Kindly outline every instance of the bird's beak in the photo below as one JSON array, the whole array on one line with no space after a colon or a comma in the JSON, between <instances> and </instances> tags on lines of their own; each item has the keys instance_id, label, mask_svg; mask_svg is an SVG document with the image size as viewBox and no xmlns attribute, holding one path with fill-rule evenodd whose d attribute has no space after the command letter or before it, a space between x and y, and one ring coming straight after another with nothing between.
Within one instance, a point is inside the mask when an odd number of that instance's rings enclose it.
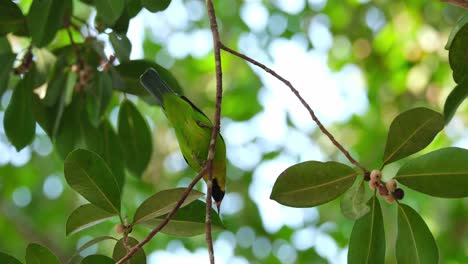
<instances>
[{"instance_id":1,"label":"bird's beak","mask_svg":"<svg viewBox=\"0 0 468 264\"><path fill-rule=\"evenodd\" d=\"M218 214L219 215L220 214L220 210L221 202L219 201L215 201L215 204L217 208Z\"/></svg>"}]
</instances>

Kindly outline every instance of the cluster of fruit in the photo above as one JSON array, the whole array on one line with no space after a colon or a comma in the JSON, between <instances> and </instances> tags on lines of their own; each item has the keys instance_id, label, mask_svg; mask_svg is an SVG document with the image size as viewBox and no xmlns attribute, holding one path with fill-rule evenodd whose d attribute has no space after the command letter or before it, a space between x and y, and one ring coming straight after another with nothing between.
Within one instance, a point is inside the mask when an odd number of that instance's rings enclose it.
<instances>
[{"instance_id":1,"label":"cluster of fruit","mask_svg":"<svg viewBox=\"0 0 468 264\"><path fill-rule=\"evenodd\" d=\"M378 190L379 194L384 197L388 203L392 203L396 200L400 200L404 198L404 192L401 188L397 188L397 184L396 180L392 179L390 181L386 182L382 181L382 174L380 170L373 170L370 174L369 179L368 177L369 183L369 187L373 190Z\"/></svg>"}]
</instances>

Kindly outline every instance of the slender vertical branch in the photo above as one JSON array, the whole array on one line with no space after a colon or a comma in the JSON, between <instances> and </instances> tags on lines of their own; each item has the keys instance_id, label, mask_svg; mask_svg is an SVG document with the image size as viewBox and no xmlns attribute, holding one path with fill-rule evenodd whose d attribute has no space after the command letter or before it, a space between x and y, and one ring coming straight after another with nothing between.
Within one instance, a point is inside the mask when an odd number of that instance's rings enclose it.
<instances>
[{"instance_id":1,"label":"slender vertical branch","mask_svg":"<svg viewBox=\"0 0 468 264\"><path fill-rule=\"evenodd\" d=\"M217 136L220 130L221 102L222 104L222 74L221 57L220 53L221 45L215 11L212 0L207 0L206 2L208 15L212 34L215 61L216 81L216 101L215 108L214 126L212 131L208 155L207 161L208 167L207 193L206 208L206 238L210 261L213 264L215 263L212 237L211 230L211 226L212 188L213 166L213 161L215 150Z\"/></svg>"},{"instance_id":2,"label":"slender vertical branch","mask_svg":"<svg viewBox=\"0 0 468 264\"><path fill-rule=\"evenodd\" d=\"M287 80L268 67L261 63L253 59L248 56L234 50L226 46L222 43L220 43L221 48L227 52L251 63L259 67L279 80L289 87L290 89L299 100L301 103L307 110L312 119L317 125L323 134L325 134L329 139L346 157L351 163L358 167L362 170L364 174L369 171L365 167L352 157L350 153L337 141L334 137L323 125L317 117L314 112L310 106L300 94L298 90Z\"/></svg>"}]
</instances>

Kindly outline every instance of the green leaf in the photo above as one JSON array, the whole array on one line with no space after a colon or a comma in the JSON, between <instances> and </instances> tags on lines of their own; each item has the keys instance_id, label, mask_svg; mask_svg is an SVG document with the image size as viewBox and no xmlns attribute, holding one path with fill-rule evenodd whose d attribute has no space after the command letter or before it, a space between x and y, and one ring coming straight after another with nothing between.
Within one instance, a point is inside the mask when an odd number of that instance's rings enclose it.
<instances>
[{"instance_id":1,"label":"green leaf","mask_svg":"<svg viewBox=\"0 0 468 264\"><path fill-rule=\"evenodd\" d=\"M356 220L367 214L370 210L369 206L366 204L365 195L364 180L358 180L358 184L353 186L349 189L345 193L342 198L340 203L341 211L344 216L352 220Z\"/></svg>"},{"instance_id":2,"label":"green leaf","mask_svg":"<svg viewBox=\"0 0 468 264\"><path fill-rule=\"evenodd\" d=\"M121 15L124 9L125 5L125 0L101 0L97 1L93 1L95 6L100 20L102 20L105 24L110 26L114 24Z\"/></svg>"},{"instance_id":3,"label":"green leaf","mask_svg":"<svg viewBox=\"0 0 468 264\"><path fill-rule=\"evenodd\" d=\"M129 60L131 49L131 43L129 39L128 39L126 35L119 35L114 32L113 32L109 34L109 39L114 49L116 55L120 62L127 61Z\"/></svg>"},{"instance_id":4,"label":"green leaf","mask_svg":"<svg viewBox=\"0 0 468 264\"><path fill-rule=\"evenodd\" d=\"M112 214L120 214L120 194L121 192L117 180L103 159L95 153L84 149L79 149L70 153L65 160L64 167L65 177L69 185L91 203L100 208Z\"/></svg>"},{"instance_id":5,"label":"green leaf","mask_svg":"<svg viewBox=\"0 0 468 264\"><path fill-rule=\"evenodd\" d=\"M58 30L64 26L65 19L72 11L72 0L41 0L39 1L33 1L27 17L27 23L32 40L33 43L38 47L43 47L52 41Z\"/></svg>"},{"instance_id":6,"label":"green leaf","mask_svg":"<svg viewBox=\"0 0 468 264\"><path fill-rule=\"evenodd\" d=\"M142 0L141 2L143 6L144 7L151 12L156 12L164 10L168 7L171 1L172 0Z\"/></svg>"},{"instance_id":7,"label":"green leaf","mask_svg":"<svg viewBox=\"0 0 468 264\"><path fill-rule=\"evenodd\" d=\"M58 264L60 263L57 257L48 249L47 248L40 245L38 244L32 243L27 246L26 251L26 264Z\"/></svg>"},{"instance_id":8,"label":"green leaf","mask_svg":"<svg viewBox=\"0 0 468 264\"><path fill-rule=\"evenodd\" d=\"M449 123L452 118L460 105L467 97L468 95L468 74L467 77L451 91L446 100L444 106L444 112L445 124Z\"/></svg>"},{"instance_id":9,"label":"green leaf","mask_svg":"<svg viewBox=\"0 0 468 264\"><path fill-rule=\"evenodd\" d=\"M2 252L0 252L0 263L9 264L21 264L21 262L15 258L9 255Z\"/></svg>"},{"instance_id":10,"label":"green leaf","mask_svg":"<svg viewBox=\"0 0 468 264\"><path fill-rule=\"evenodd\" d=\"M396 256L398 264L430 264L432 263L437 264L439 261L438 247L429 229L424 221L416 211L410 207L404 204L399 204L398 209L398 231L396 245Z\"/></svg>"},{"instance_id":11,"label":"green leaf","mask_svg":"<svg viewBox=\"0 0 468 264\"><path fill-rule=\"evenodd\" d=\"M112 97L113 90L112 85L112 79L108 72L95 72L95 77L91 86L87 90L87 102L86 109L91 122L94 126L98 126L107 108Z\"/></svg>"},{"instance_id":12,"label":"green leaf","mask_svg":"<svg viewBox=\"0 0 468 264\"><path fill-rule=\"evenodd\" d=\"M175 206L179 200L186 189L187 188L174 188L176 189L164 190L153 195L144 201L138 208L135 213L133 221L134 224L148 220L155 217L169 213ZM181 207L183 207L189 204L195 200L203 196L204 194L195 190L192 190L187 197Z\"/></svg>"},{"instance_id":13,"label":"green leaf","mask_svg":"<svg viewBox=\"0 0 468 264\"><path fill-rule=\"evenodd\" d=\"M295 207L311 207L323 204L336 198L352 186L357 174L353 169L346 165L335 162L330 162L306 161L292 166L283 171L274 184L270 198L284 205Z\"/></svg>"},{"instance_id":14,"label":"green leaf","mask_svg":"<svg viewBox=\"0 0 468 264\"><path fill-rule=\"evenodd\" d=\"M66 226L66 236L71 235L87 228L94 226L107 220L115 216L115 214L105 211L91 204L85 204L75 209L70 215L67 221Z\"/></svg>"},{"instance_id":15,"label":"green leaf","mask_svg":"<svg viewBox=\"0 0 468 264\"><path fill-rule=\"evenodd\" d=\"M425 148L444 127L444 119L441 114L427 108L419 107L404 112L399 115L393 120L389 130L383 161L384 165L397 160L404 158Z\"/></svg>"},{"instance_id":16,"label":"green leaf","mask_svg":"<svg viewBox=\"0 0 468 264\"><path fill-rule=\"evenodd\" d=\"M22 13L20 9L16 4L11 1L1 1L0 6L0 36L3 36L10 32L15 34L24 35L26 34L27 30L26 24L26 20Z\"/></svg>"},{"instance_id":17,"label":"green leaf","mask_svg":"<svg viewBox=\"0 0 468 264\"><path fill-rule=\"evenodd\" d=\"M451 49L450 48L454 38L460 30L464 25L468 24L468 14L466 14L460 18L457 23L453 28L448 38L447 45L446 43L445 49L447 50Z\"/></svg>"},{"instance_id":18,"label":"green leaf","mask_svg":"<svg viewBox=\"0 0 468 264\"><path fill-rule=\"evenodd\" d=\"M161 231L161 232L169 235L185 237L189 237L199 235L205 233L205 220L206 204L200 200L196 200L184 207L179 209L172 219L169 222ZM212 208L212 230L216 231L224 229L224 227L218 214ZM150 228L154 228L160 224L166 217L168 215L163 215L146 221L141 224Z\"/></svg>"},{"instance_id":19,"label":"green leaf","mask_svg":"<svg viewBox=\"0 0 468 264\"><path fill-rule=\"evenodd\" d=\"M113 259L103 255L90 255L86 257L79 263L84 264L112 264L116 263Z\"/></svg>"},{"instance_id":20,"label":"green leaf","mask_svg":"<svg viewBox=\"0 0 468 264\"><path fill-rule=\"evenodd\" d=\"M79 124L82 106L80 100L74 100L69 106L65 107L65 96L66 91L62 91L62 96L58 104L56 109L57 113L54 113L51 117L56 119L49 122L53 122L53 141L57 152L64 160L69 153L77 148L80 142L81 138L80 123Z\"/></svg>"},{"instance_id":21,"label":"green leaf","mask_svg":"<svg viewBox=\"0 0 468 264\"><path fill-rule=\"evenodd\" d=\"M124 100L121 105L118 118L118 134L123 147L126 167L137 177L141 177L150 160L152 152L152 137L150 129L145 119L132 102L128 100Z\"/></svg>"},{"instance_id":22,"label":"green leaf","mask_svg":"<svg viewBox=\"0 0 468 264\"><path fill-rule=\"evenodd\" d=\"M119 241L115 238L110 236L100 236L102 237L97 237L89 241L84 244L79 248L76 251L70 259L68 263L75 263L71 261L78 256L79 253L88 248L100 242L107 240L112 240Z\"/></svg>"},{"instance_id":23,"label":"green leaf","mask_svg":"<svg viewBox=\"0 0 468 264\"><path fill-rule=\"evenodd\" d=\"M412 189L432 196L446 198L460 198L468 196L468 150L454 147L450 147L437 150L409 161L401 167L397 173L395 178L398 182L407 186Z\"/></svg>"},{"instance_id":24,"label":"green leaf","mask_svg":"<svg viewBox=\"0 0 468 264\"><path fill-rule=\"evenodd\" d=\"M129 18L133 18L134 17L141 11L142 7L141 1L130 0L126 0L126 10L128 13Z\"/></svg>"},{"instance_id":25,"label":"green leaf","mask_svg":"<svg viewBox=\"0 0 468 264\"><path fill-rule=\"evenodd\" d=\"M116 262L117 261L124 257L127 253L127 251L124 245L124 238L121 238L116 244L114 248L113 254L113 258ZM140 248L129 260L124 263L129 264L145 264L146 262L146 255L143 249L144 248ZM128 237L127 244L128 246L132 247L138 244L138 242L135 238L131 237Z\"/></svg>"},{"instance_id":26,"label":"green leaf","mask_svg":"<svg viewBox=\"0 0 468 264\"><path fill-rule=\"evenodd\" d=\"M10 52L4 52L4 53L0 51L0 99L8 87L8 83L10 75L13 69L13 64L16 58L16 55Z\"/></svg>"},{"instance_id":27,"label":"green leaf","mask_svg":"<svg viewBox=\"0 0 468 264\"><path fill-rule=\"evenodd\" d=\"M10 102L5 111L4 120L4 127L6 135L9 140L18 152L33 141L35 134L35 121L31 106L32 102L32 80L31 76L27 74L25 78L19 82L17 86L14 90Z\"/></svg>"},{"instance_id":28,"label":"green leaf","mask_svg":"<svg viewBox=\"0 0 468 264\"><path fill-rule=\"evenodd\" d=\"M456 83L461 83L466 76L468 76L468 50L466 47L466 43L468 43L468 22L458 31L452 41L449 51L449 62L451 67L453 71L453 77Z\"/></svg>"},{"instance_id":29,"label":"green leaf","mask_svg":"<svg viewBox=\"0 0 468 264\"><path fill-rule=\"evenodd\" d=\"M371 264L384 263L385 257L385 237L382 213L379 202L375 194L369 201L368 203L371 208L370 212L355 222L350 238L348 256L348 263L364 264L368 263Z\"/></svg>"},{"instance_id":30,"label":"green leaf","mask_svg":"<svg viewBox=\"0 0 468 264\"><path fill-rule=\"evenodd\" d=\"M33 49L33 53L34 55L36 68L39 74L46 77L50 75L55 64L56 64L57 60L56 56L47 49L43 48L38 48L40 49Z\"/></svg>"}]
</instances>

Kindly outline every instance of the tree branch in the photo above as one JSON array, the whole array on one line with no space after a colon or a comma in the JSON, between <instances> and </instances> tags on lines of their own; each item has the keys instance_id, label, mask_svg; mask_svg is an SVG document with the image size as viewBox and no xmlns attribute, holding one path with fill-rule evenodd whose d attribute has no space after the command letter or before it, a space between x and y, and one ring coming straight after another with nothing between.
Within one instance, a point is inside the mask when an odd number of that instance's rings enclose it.
<instances>
[{"instance_id":1,"label":"tree branch","mask_svg":"<svg viewBox=\"0 0 468 264\"><path fill-rule=\"evenodd\" d=\"M220 43L222 49L231 54L249 62L259 67L279 80L289 87L290 89L299 100L303 106L307 109L312 119L318 126L322 133L326 135L329 139L346 157L351 163L358 167L362 170L364 174L368 172L368 170L351 156L351 155L333 136L323 125L317 117L312 109L309 105L303 98L300 94L298 90L287 80L268 67L261 63L253 59L248 56L234 50L226 46L222 43Z\"/></svg>"}]
</instances>

